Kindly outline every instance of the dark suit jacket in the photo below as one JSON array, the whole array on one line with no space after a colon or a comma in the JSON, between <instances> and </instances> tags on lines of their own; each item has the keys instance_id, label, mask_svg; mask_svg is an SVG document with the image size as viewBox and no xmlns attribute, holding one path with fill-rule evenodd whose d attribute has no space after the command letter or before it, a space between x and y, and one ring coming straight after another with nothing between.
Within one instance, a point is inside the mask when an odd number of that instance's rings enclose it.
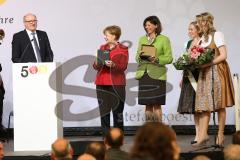
<instances>
[{"instance_id":1,"label":"dark suit jacket","mask_svg":"<svg viewBox=\"0 0 240 160\"><path fill-rule=\"evenodd\" d=\"M107 150L105 155L107 160L130 160L128 156L129 156L127 152L123 151L120 149L111 148Z\"/></svg>"},{"instance_id":2,"label":"dark suit jacket","mask_svg":"<svg viewBox=\"0 0 240 160\"><path fill-rule=\"evenodd\" d=\"M23 30L13 35L12 46L12 62L17 63L33 62L37 62L32 45L29 37L26 30ZM36 31L40 48L40 50L41 58L42 62L52 62L53 60L53 54L48 37L46 32L38 30Z\"/></svg>"}]
</instances>

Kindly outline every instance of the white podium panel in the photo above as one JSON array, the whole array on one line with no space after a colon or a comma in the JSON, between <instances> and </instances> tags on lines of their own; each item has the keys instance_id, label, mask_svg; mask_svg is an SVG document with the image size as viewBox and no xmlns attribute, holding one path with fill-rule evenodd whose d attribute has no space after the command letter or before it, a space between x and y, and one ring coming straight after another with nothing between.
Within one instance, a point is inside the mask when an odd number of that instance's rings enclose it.
<instances>
[{"instance_id":1,"label":"white podium panel","mask_svg":"<svg viewBox=\"0 0 240 160\"><path fill-rule=\"evenodd\" d=\"M60 119L56 116L55 111L55 107L57 103L60 99L56 92L51 87L50 89L49 78L56 67L56 63L14 63L13 66L13 101L14 123L14 151L44 151L51 150L51 145L58 137L62 137L62 123Z\"/></svg>"}]
</instances>

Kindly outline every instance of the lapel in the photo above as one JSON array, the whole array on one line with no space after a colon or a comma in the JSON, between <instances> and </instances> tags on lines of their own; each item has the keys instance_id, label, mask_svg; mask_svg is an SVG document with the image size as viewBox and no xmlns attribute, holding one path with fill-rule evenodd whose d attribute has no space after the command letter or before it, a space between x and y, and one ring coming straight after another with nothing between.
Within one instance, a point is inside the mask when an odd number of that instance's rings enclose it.
<instances>
[{"instance_id":1,"label":"lapel","mask_svg":"<svg viewBox=\"0 0 240 160\"><path fill-rule=\"evenodd\" d=\"M34 50L32 44L31 46L31 41L28 34L26 30L24 30L24 32L23 37L24 35L23 39L24 39L26 44L30 44L30 48L32 53L34 53Z\"/></svg>"},{"instance_id":2,"label":"lapel","mask_svg":"<svg viewBox=\"0 0 240 160\"><path fill-rule=\"evenodd\" d=\"M24 39L28 42L26 43L31 43L30 39L26 30L24 30L24 35L23 33L24 37Z\"/></svg>"},{"instance_id":3,"label":"lapel","mask_svg":"<svg viewBox=\"0 0 240 160\"><path fill-rule=\"evenodd\" d=\"M37 35L40 49L41 56L42 55L43 47L44 47L43 42L44 42L43 39L43 35L41 33L41 31L40 33L37 29L36 31Z\"/></svg>"}]
</instances>

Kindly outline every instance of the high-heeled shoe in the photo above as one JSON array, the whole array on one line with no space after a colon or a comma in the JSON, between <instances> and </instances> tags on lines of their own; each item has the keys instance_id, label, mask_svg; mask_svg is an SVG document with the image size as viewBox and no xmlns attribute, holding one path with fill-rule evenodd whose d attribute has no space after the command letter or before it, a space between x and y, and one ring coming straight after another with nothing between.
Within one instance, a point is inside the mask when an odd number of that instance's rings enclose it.
<instances>
[{"instance_id":1,"label":"high-heeled shoe","mask_svg":"<svg viewBox=\"0 0 240 160\"><path fill-rule=\"evenodd\" d=\"M216 140L216 146L217 144L220 148L224 147L224 135L222 134L218 134Z\"/></svg>"},{"instance_id":2,"label":"high-heeled shoe","mask_svg":"<svg viewBox=\"0 0 240 160\"><path fill-rule=\"evenodd\" d=\"M193 139L190 143L190 144L194 144L197 143L197 139L195 135L194 141Z\"/></svg>"},{"instance_id":3,"label":"high-heeled shoe","mask_svg":"<svg viewBox=\"0 0 240 160\"><path fill-rule=\"evenodd\" d=\"M191 145L194 147L198 147L205 146L209 140L209 137L204 138L202 141L198 141L195 143Z\"/></svg>"}]
</instances>

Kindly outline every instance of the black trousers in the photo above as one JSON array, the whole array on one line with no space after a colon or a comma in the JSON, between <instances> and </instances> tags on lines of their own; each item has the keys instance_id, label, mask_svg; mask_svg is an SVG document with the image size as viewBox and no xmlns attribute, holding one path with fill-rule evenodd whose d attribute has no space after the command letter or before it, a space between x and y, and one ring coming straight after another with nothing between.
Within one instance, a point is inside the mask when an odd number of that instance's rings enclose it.
<instances>
[{"instance_id":1,"label":"black trousers","mask_svg":"<svg viewBox=\"0 0 240 160\"><path fill-rule=\"evenodd\" d=\"M0 88L0 130L2 127L2 122L3 108L3 102L5 91L3 85L1 85Z\"/></svg>"},{"instance_id":2,"label":"black trousers","mask_svg":"<svg viewBox=\"0 0 240 160\"><path fill-rule=\"evenodd\" d=\"M99 107L101 119L101 123L103 134L104 137L108 131L110 127L110 113L112 110L113 116L113 122L114 126L123 130L124 125L123 123L124 119L123 118L123 114L125 99L125 86L110 86L98 85L96 86L97 92L97 96Z\"/></svg>"}]
</instances>

